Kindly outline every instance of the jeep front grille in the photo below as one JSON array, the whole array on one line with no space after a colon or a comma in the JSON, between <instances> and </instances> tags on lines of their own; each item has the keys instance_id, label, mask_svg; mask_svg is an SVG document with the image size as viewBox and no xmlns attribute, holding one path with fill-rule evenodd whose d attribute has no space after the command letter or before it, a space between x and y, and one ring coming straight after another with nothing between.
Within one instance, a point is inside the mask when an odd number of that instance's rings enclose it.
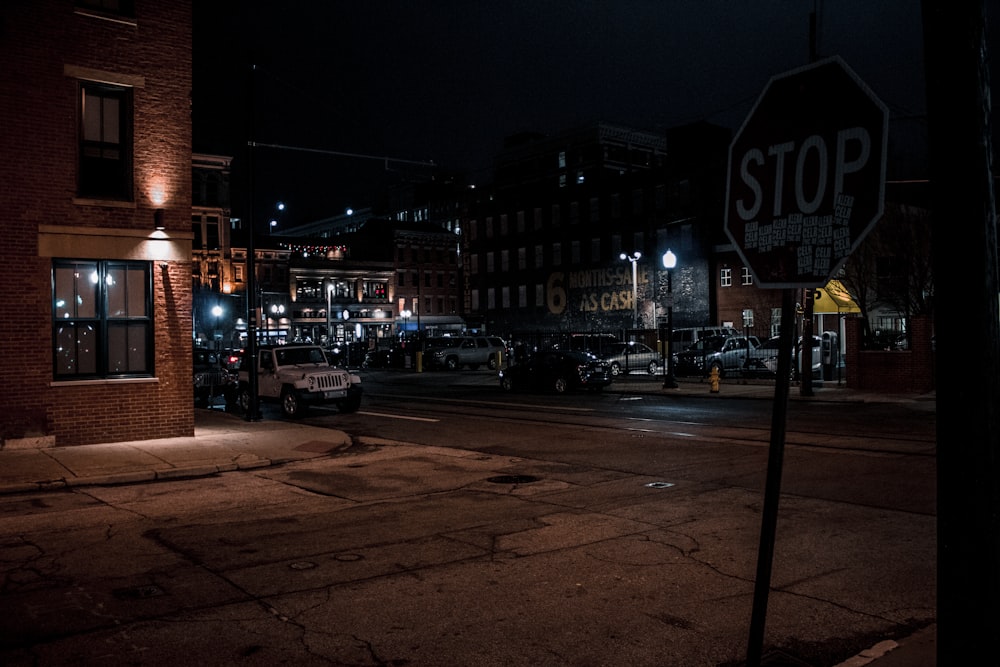
<instances>
[{"instance_id":1,"label":"jeep front grille","mask_svg":"<svg viewBox=\"0 0 1000 667\"><path fill-rule=\"evenodd\" d=\"M340 389L345 387L347 383L347 378L346 374L340 373L335 374L324 374L314 376L315 380L315 390L320 391L324 391Z\"/></svg>"}]
</instances>

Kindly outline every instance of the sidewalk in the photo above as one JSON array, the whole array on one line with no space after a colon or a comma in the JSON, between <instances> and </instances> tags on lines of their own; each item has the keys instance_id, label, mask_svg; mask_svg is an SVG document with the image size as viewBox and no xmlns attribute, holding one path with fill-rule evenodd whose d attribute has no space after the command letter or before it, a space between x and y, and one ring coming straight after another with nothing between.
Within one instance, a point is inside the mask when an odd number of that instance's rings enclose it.
<instances>
[{"instance_id":1,"label":"sidewalk","mask_svg":"<svg viewBox=\"0 0 1000 667\"><path fill-rule=\"evenodd\" d=\"M123 484L206 476L226 472L259 468L324 457L335 447L349 445L352 439L344 432L289 422L264 420L251 422L217 408L195 410L194 436L80 446L0 450L0 495L56 490L87 486ZM933 667L936 663L936 627L930 626L905 639L883 641L835 667L860 667L873 664L877 667ZM707 381L681 379L678 389L663 389L661 378L646 376L625 377L615 383L612 391L667 396L703 396L707 399L745 398L774 399L773 383L724 382L717 393L712 392ZM798 386L790 387L789 400L863 402L924 402L933 407L934 396L859 394L842 386L827 383L810 397L801 396Z\"/></svg>"}]
</instances>

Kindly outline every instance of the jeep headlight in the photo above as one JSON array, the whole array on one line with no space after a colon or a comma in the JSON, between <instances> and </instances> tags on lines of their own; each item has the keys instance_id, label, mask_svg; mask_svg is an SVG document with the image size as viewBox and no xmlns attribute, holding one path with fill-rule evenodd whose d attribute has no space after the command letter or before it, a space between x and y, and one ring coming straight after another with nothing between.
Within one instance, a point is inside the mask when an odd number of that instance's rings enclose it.
<instances>
[{"instance_id":1,"label":"jeep headlight","mask_svg":"<svg viewBox=\"0 0 1000 667\"><path fill-rule=\"evenodd\" d=\"M316 380L315 376L310 375L306 378L307 382L307 387L309 392L315 391L315 386Z\"/></svg>"}]
</instances>

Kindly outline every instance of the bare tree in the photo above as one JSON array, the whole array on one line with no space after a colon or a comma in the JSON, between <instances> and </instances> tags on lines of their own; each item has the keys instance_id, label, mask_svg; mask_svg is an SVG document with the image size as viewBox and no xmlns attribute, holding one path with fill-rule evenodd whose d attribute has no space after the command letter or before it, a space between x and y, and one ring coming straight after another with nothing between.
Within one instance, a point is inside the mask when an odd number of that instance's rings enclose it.
<instances>
[{"instance_id":1,"label":"bare tree","mask_svg":"<svg viewBox=\"0 0 1000 667\"><path fill-rule=\"evenodd\" d=\"M916 315L933 315L933 275L931 263L931 228L929 212L924 209L906 205L888 204L884 215L847 261L840 280L861 311L866 346L875 345L876 334L872 322L872 315L879 310L889 310L905 321Z\"/></svg>"}]
</instances>

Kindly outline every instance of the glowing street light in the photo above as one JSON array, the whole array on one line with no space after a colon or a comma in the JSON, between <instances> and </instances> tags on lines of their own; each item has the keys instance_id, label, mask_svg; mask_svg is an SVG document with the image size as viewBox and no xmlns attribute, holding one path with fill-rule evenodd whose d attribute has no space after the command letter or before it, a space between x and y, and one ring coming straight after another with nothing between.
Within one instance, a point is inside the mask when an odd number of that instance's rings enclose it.
<instances>
[{"instance_id":1,"label":"glowing street light","mask_svg":"<svg viewBox=\"0 0 1000 667\"><path fill-rule=\"evenodd\" d=\"M213 332L213 339L217 341L216 348L221 347L221 333L220 331L218 337L216 337L216 332L218 332L219 323L219 319L224 312L222 307L217 304L211 309L211 313L215 319L215 326Z\"/></svg>"},{"instance_id":2,"label":"glowing street light","mask_svg":"<svg viewBox=\"0 0 1000 667\"><path fill-rule=\"evenodd\" d=\"M629 255L625 253L620 253L620 259L630 261L632 272L633 310L633 329L638 329L638 314L637 271L637 263L642 255L638 250Z\"/></svg>"},{"instance_id":3,"label":"glowing street light","mask_svg":"<svg viewBox=\"0 0 1000 667\"><path fill-rule=\"evenodd\" d=\"M663 265L667 272L667 333L663 340L662 350L666 357L664 361L664 388L678 388L675 378L672 345L673 321L672 316L673 297L672 292L672 272L677 264L677 257L669 248L664 254L662 258Z\"/></svg>"}]
</instances>

